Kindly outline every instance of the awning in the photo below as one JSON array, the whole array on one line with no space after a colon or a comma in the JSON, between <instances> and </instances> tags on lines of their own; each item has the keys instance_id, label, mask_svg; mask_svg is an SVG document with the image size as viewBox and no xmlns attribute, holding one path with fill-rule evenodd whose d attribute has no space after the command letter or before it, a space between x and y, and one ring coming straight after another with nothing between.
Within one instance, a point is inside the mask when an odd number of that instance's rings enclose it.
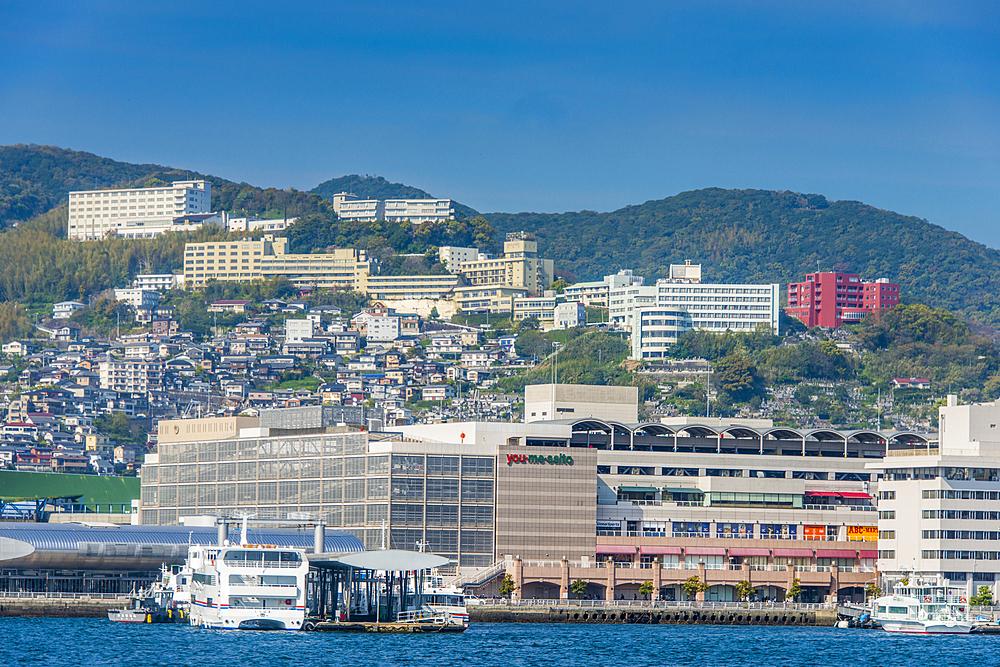
<instances>
[{"instance_id":1,"label":"awning","mask_svg":"<svg viewBox=\"0 0 1000 667\"><path fill-rule=\"evenodd\" d=\"M697 488L674 488L666 487L662 489L663 493L676 494L703 494L703 491Z\"/></svg>"},{"instance_id":2,"label":"awning","mask_svg":"<svg viewBox=\"0 0 1000 667\"><path fill-rule=\"evenodd\" d=\"M840 497L843 495L839 492L825 491L805 491L804 495L808 497L813 497L817 496L826 497Z\"/></svg>"},{"instance_id":3,"label":"awning","mask_svg":"<svg viewBox=\"0 0 1000 667\"><path fill-rule=\"evenodd\" d=\"M814 552L810 549L778 548L777 548L772 552L775 557L806 558L811 558Z\"/></svg>"},{"instance_id":4,"label":"awning","mask_svg":"<svg viewBox=\"0 0 1000 667\"><path fill-rule=\"evenodd\" d=\"M717 547L688 546L690 547L685 547L685 551L686 555L724 556L727 554L725 548Z\"/></svg>"},{"instance_id":5,"label":"awning","mask_svg":"<svg viewBox=\"0 0 1000 667\"><path fill-rule=\"evenodd\" d=\"M682 552L681 547L669 546L656 546L642 545L640 548L640 554L645 555L681 555Z\"/></svg>"},{"instance_id":6,"label":"awning","mask_svg":"<svg viewBox=\"0 0 1000 667\"><path fill-rule=\"evenodd\" d=\"M816 553L817 557L822 558L849 558L853 559L857 557L855 550L837 549L827 549L829 550L818 549Z\"/></svg>"},{"instance_id":7,"label":"awning","mask_svg":"<svg viewBox=\"0 0 1000 667\"><path fill-rule=\"evenodd\" d=\"M878 559L878 551L872 550L860 550L860 559Z\"/></svg>"},{"instance_id":8,"label":"awning","mask_svg":"<svg viewBox=\"0 0 1000 667\"><path fill-rule=\"evenodd\" d=\"M646 493L654 493L658 491L657 487L634 486L620 486L618 488L619 492Z\"/></svg>"},{"instance_id":9,"label":"awning","mask_svg":"<svg viewBox=\"0 0 1000 667\"><path fill-rule=\"evenodd\" d=\"M729 547L729 556L748 557L766 557L770 555L770 550L766 548L733 547L732 547Z\"/></svg>"},{"instance_id":10,"label":"awning","mask_svg":"<svg viewBox=\"0 0 1000 667\"><path fill-rule=\"evenodd\" d=\"M598 554L636 554L636 547L633 545L597 545L595 552Z\"/></svg>"},{"instance_id":11,"label":"awning","mask_svg":"<svg viewBox=\"0 0 1000 667\"><path fill-rule=\"evenodd\" d=\"M839 495L844 498L858 498L869 499L872 497L870 494L858 492L841 492Z\"/></svg>"}]
</instances>

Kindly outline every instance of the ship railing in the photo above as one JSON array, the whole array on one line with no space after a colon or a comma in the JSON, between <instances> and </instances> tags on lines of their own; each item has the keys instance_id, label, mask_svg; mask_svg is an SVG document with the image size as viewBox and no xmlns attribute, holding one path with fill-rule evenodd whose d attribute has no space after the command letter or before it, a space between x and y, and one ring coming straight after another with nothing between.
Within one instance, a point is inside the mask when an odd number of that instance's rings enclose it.
<instances>
[{"instance_id":1,"label":"ship railing","mask_svg":"<svg viewBox=\"0 0 1000 667\"><path fill-rule=\"evenodd\" d=\"M227 567L246 568L297 568L302 567L302 561L259 561L255 560L251 561L244 560L224 559L223 562Z\"/></svg>"}]
</instances>

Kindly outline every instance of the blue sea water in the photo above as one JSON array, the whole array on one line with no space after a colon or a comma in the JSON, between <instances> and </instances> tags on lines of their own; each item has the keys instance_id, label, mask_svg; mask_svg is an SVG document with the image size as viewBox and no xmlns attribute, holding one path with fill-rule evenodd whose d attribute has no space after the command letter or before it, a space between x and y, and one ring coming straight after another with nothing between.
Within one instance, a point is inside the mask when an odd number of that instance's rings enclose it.
<instances>
[{"instance_id":1,"label":"blue sea water","mask_svg":"<svg viewBox=\"0 0 1000 667\"><path fill-rule=\"evenodd\" d=\"M881 631L814 628L716 626L539 624L474 624L462 635L414 635L225 631L204 630L177 625L125 625L98 619L0 618L0 666L42 665L73 666L111 665L120 666L198 665L212 667L269 667L273 665L300 665L304 667L369 665L458 666L500 665L512 667L541 665L620 666L737 666L910 667L918 665L1000 665L1000 636L892 636Z\"/></svg>"}]
</instances>

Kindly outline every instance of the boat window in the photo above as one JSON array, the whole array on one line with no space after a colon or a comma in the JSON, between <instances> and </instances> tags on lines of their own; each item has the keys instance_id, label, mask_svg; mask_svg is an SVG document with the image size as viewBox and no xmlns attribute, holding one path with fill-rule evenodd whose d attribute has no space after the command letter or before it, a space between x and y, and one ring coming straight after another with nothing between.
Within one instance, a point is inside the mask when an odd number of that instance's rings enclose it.
<instances>
[{"instance_id":1,"label":"boat window","mask_svg":"<svg viewBox=\"0 0 1000 667\"><path fill-rule=\"evenodd\" d=\"M293 552L280 552L280 561L284 563L301 563L301 557L299 553Z\"/></svg>"},{"instance_id":2,"label":"boat window","mask_svg":"<svg viewBox=\"0 0 1000 667\"><path fill-rule=\"evenodd\" d=\"M907 614L907 607L888 607L888 613L899 614Z\"/></svg>"},{"instance_id":3,"label":"boat window","mask_svg":"<svg viewBox=\"0 0 1000 667\"><path fill-rule=\"evenodd\" d=\"M884 606L879 606L878 609L878 613L882 614L886 613L886 607Z\"/></svg>"}]
</instances>

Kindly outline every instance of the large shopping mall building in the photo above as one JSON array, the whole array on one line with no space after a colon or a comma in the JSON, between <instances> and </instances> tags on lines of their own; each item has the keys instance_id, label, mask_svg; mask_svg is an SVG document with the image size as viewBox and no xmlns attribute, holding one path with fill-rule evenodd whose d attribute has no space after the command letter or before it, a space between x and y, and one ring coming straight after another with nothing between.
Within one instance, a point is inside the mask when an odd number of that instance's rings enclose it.
<instances>
[{"instance_id":1,"label":"large shopping mall building","mask_svg":"<svg viewBox=\"0 0 1000 667\"><path fill-rule=\"evenodd\" d=\"M368 549L379 548L385 534L389 547L432 551L452 558L463 581L488 589L502 572L512 574L521 597L567 598L570 581L586 580L588 597L632 599L646 580L663 599L683 599L682 583L695 574L709 586L706 599L733 599L736 582L750 580L760 597L781 598L797 579L806 601L861 595L865 585L876 578L878 515L875 498L878 473L865 464L930 446L930 436L915 433L776 428L767 420L674 418L655 423L638 421L636 388L569 385L528 386L523 423L469 422L405 426L392 433L373 433L340 422L332 406L263 410L258 418L240 417L160 421L158 454L148 455L142 473L140 520L143 524L176 525L180 517L250 511L262 518L280 519L310 513L359 538Z\"/></svg>"}]
</instances>

